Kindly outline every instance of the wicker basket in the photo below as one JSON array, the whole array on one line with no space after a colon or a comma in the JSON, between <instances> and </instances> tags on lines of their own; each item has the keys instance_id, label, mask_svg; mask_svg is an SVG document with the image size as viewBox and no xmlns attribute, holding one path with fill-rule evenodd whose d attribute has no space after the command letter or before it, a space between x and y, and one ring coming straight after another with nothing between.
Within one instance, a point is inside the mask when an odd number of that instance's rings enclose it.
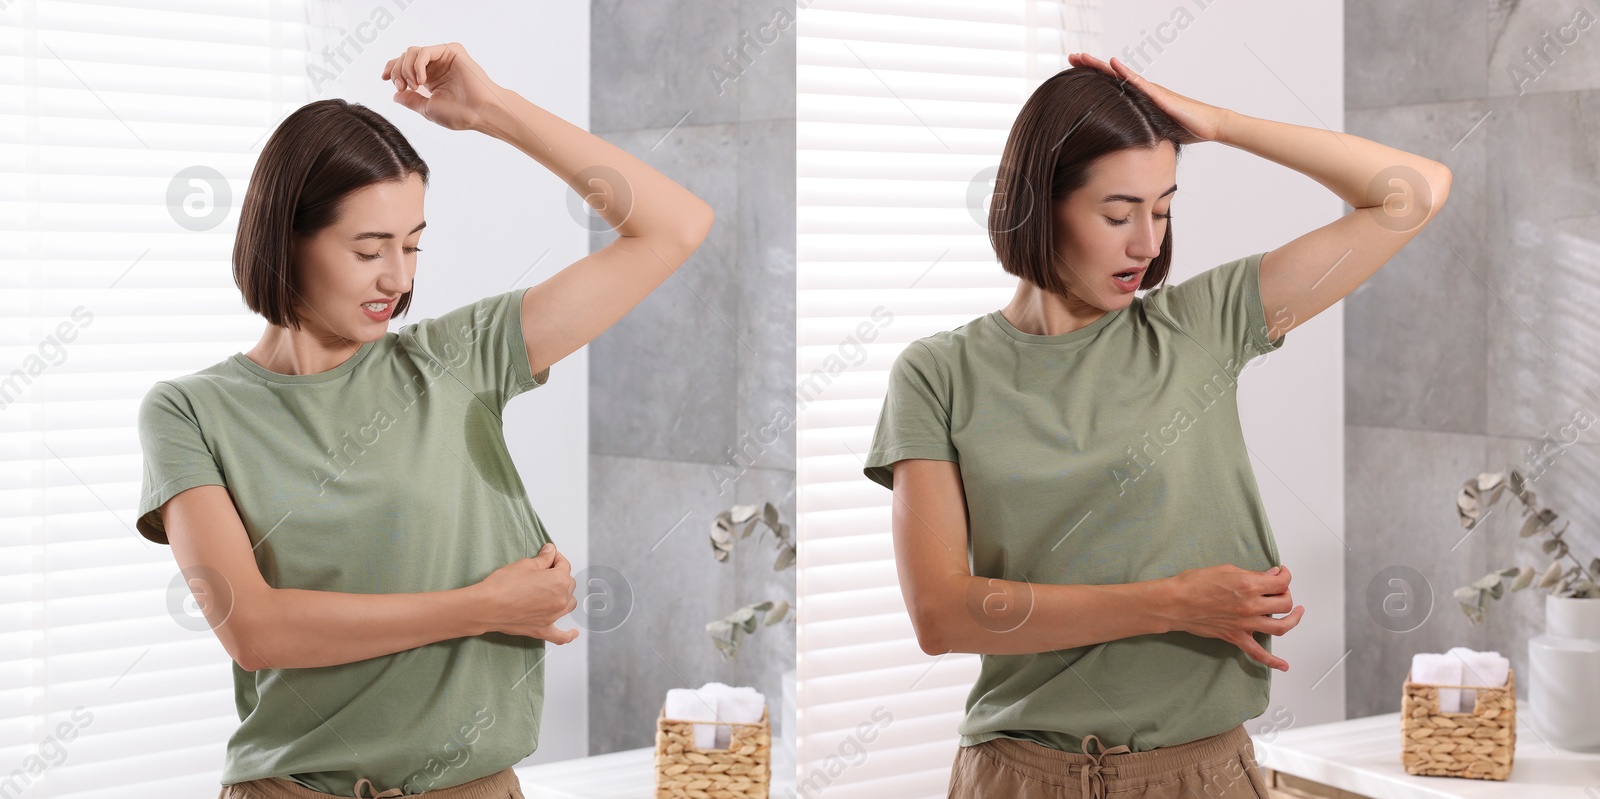
<instances>
[{"instance_id":1,"label":"wicker basket","mask_svg":"<svg viewBox=\"0 0 1600 799\"><path fill-rule=\"evenodd\" d=\"M1408 775L1447 776L1477 779L1505 780L1511 772L1516 738L1514 675L1509 672L1504 687L1461 686L1414 683L1409 672L1404 683L1401 709L1402 747L1401 759ZM1474 710L1470 712L1440 712L1438 691L1442 687L1476 691Z\"/></svg>"},{"instance_id":2,"label":"wicker basket","mask_svg":"<svg viewBox=\"0 0 1600 799\"><path fill-rule=\"evenodd\" d=\"M667 719L664 706L658 715L656 738L656 799L767 799L769 794L771 751L771 735L768 709L764 707L761 719L755 723L742 723ZM695 723L710 723L731 728L731 741L728 749L697 749L694 744L694 727Z\"/></svg>"}]
</instances>

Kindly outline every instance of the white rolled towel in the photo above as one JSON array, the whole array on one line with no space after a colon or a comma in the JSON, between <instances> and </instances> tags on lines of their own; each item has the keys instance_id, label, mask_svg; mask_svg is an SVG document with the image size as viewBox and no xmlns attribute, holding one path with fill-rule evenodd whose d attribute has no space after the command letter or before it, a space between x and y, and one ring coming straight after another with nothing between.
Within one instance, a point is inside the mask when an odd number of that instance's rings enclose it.
<instances>
[{"instance_id":1,"label":"white rolled towel","mask_svg":"<svg viewBox=\"0 0 1600 799\"><path fill-rule=\"evenodd\" d=\"M755 723L760 721L765 705L764 695L752 688L743 686L728 688L720 692L718 705L719 719L725 722L744 723ZM731 745L733 727L719 726L717 730L716 747L726 749Z\"/></svg>"},{"instance_id":2,"label":"white rolled towel","mask_svg":"<svg viewBox=\"0 0 1600 799\"><path fill-rule=\"evenodd\" d=\"M1491 687L1505 687L1509 674L1509 660L1496 651L1478 651L1463 647L1453 647L1445 653L1457 657L1463 664L1463 685ZM1463 692L1460 702L1462 712L1471 712L1475 707L1475 692Z\"/></svg>"},{"instance_id":3,"label":"white rolled towel","mask_svg":"<svg viewBox=\"0 0 1600 799\"><path fill-rule=\"evenodd\" d=\"M664 711L666 718L678 720L700 721L717 719L719 715L717 692L709 692L703 689L668 689ZM714 749L718 725L707 723L693 724L694 744L697 749Z\"/></svg>"},{"instance_id":4,"label":"white rolled towel","mask_svg":"<svg viewBox=\"0 0 1600 799\"><path fill-rule=\"evenodd\" d=\"M1410 681L1425 684L1450 685L1463 685L1464 664L1462 660L1454 654L1418 653L1413 656ZM1444 712L1459 712L1461 689L1451 688L1440 688L1438 692L1439 696L1439 711Z\"/></svg>"}]
</instances>

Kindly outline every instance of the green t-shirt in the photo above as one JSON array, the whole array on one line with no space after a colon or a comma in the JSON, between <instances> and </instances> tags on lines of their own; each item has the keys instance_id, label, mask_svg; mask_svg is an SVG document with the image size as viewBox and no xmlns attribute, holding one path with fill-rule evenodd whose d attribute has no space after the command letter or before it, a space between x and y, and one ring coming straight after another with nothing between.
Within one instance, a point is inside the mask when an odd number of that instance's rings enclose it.
<instances>
[{"instance_id":1,"label":"green t-shirt","mask_svg":"<svg viewBox=\"0 0 1600 799\"><path fill-rule=\"evenodd\" d=\"M1278 553L1244 445L1236 402L1237 377L1248 361L1282 346L1285 336L1270 341L1258 286L1260 253L1221 265L1179 284L1161 286L1073 332L1047 336L1020 332L997 311L910 343L893 363L885 400L864 469L866 477L892 490L892 463L907 458L958 462L969 515L969 565L974 576L1053 584L1117 584L1165 578L1189 568L1228 564L1259 571L1278 564ZM1134 752L1183 743L1226 731L1266 711L1271 671L1230 642L1173 631L1036 654L984 655L959 728L963 747L998 737L1026 739L1063 751L1081 752L1081 736L1094 733L1109 747L1128 745ZM1256 633L1255 639L1270 651L1270 634Z\"/></svg>"},{"instance_id":2,"label":"green t-shirt","mask_svg":"<svg viewBox=\"0 0 1600 799\"><path fill-rule=\"evenodd\" d=\"M533 377L522 340L519 289L475 302L365 343L343 363L323 373L300 375L275 374L239 354L198 372L157 382L142 399L138 420L145 467L136 528L151 541L168 544L157 508L184 489L207 484L226 485L248 534L260 572L273 587L370 594L428 592L469 586L503 565L536 554L549 537L533 509L503 439L501 413L508 399L545 383L548 369ZM352 797L357 780L368 777L379 791L399 786L406 794L457 785L515 765L536 750L543 704L544 640L496 633L442 641L383 656L329 667L245 670L233 663L235 701L241 723L227 743L223 785L276 775L325 793Z\"/></svg>"}]
</instances>

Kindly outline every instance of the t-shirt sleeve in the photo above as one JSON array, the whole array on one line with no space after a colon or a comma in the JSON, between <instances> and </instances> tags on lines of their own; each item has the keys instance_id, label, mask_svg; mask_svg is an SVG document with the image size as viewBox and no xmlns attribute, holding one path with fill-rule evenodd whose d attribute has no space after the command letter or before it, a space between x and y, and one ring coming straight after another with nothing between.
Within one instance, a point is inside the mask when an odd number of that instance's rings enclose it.
<instances>
[{"instance_id":1,"label":"t-shirt sleeve","mask_svg":"<svg viewBox=\"0 0 1600 799\"><path fill-rule=\"evenodd\" d=\"M1269 339L1268 320L1260 294L1259 271L1263 252L1250 255L1219 265L1177 284L1150 293L1144 300L1147 305L1168 318L1186 336L1200 344L1219 361L1229 355L1239 367L1254 358L1280 348L1286 342L1286 332L1275 339Z\"/></svg>"},{"instance_id":2,"label":"t-shirt sleeve","mask_svg":"<svg viewBox=\"0 0 1600 799\"><path fill-rule=\"evenodd\" d=\"M470 303L433 318L421 320L397 331L403 346L417 355L430 369L447 371L498 415L511 398L547 383L550 369L546 367L537 375L532 374L522 329L521 302L526 289L516 289Z\"/></svg>"},{"instance_id":3,"label":"t-shirt sleeve","mask_svg":"<svg viewBox=\"0 0 1600 799\"><path fill-rule=\"evenodd\" d=\"M959 462L958 454L951 440L950 425L949 388L930 348L920 341L914 341L897 356L890 370L887 390L870 448L865 460L864 474L872 481L893 490L893 463L906 459L929 459Z\"/></svg>"},{"instance_id":4,"label":"t-shirt sleeve","mask_svg":"<svg viewBox=\"0 0 1600 799\"><path fill-rule=\"evenodd\" d=\"M202 432L191 401L175 384L160 380L146 393L139 407L137 422L143 465L140 501L137 509L136 530L146 538L158 544L170 544L158 509L179 492L201 485L226 485L221 469Z\"/></svg>"}]
</instances>

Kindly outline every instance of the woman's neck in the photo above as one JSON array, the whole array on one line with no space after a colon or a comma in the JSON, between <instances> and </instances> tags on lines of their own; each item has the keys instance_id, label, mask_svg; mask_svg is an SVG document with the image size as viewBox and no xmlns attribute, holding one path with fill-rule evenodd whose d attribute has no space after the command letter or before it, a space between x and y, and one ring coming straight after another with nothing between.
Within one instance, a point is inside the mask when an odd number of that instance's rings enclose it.
<instances>
[{"instance_id":1,"label":"woman's neck","mask_svg":"<svg viewBox=\"0 0 1600 799\"><path fill-rule=\"evenodd\" d=\"M1001 310L1003 317L1018 331L1034 335L1059 335L1072 332L1092 324L1108 311L1081 301L1076 298L1068 299L1046 291L1023 279L1019 284L1011 302Z\"/></svg>"},{"instance_id":2,"label":"woman's neck","mask_svg":"<svg viewBox=\"0 0 1600 799\"><path fill-rule=\"evenodd\" d=\"M296 331L278 325L269 325L255 347L245 353L246 357L269 371L289 375L301 375L316 374L334 369L354 355L363 343L334 335L316 333L306 328Z\"/></svg>"}]
</instances>

